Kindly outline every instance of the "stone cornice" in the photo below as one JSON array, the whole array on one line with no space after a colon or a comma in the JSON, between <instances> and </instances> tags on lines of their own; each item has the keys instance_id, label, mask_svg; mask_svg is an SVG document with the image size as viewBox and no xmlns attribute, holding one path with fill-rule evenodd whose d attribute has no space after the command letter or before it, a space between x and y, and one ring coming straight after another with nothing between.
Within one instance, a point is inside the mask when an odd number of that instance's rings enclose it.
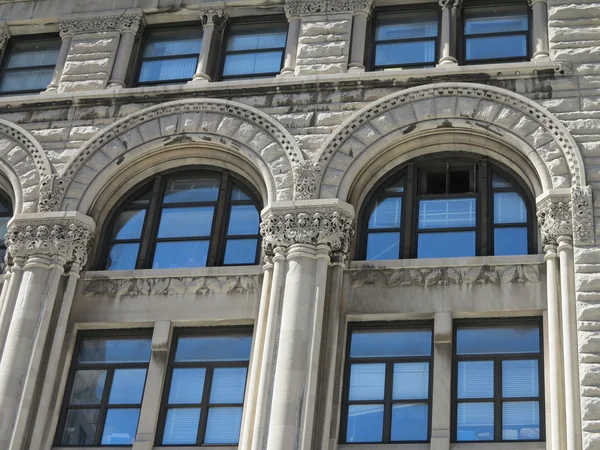
<instances>
[{"instance_id":1,"label":"stone cornice","mask_svg":"<svg viewBox=\"0 0 600 450\"><path fill-rule=\"evenodd\" d=\"M263 211L260 232L263 238L263 247L266 254L272 254L276 247L288 247L294 244L327 245L332 253L348 254L350 240L354 234L354 212L352 207L346 203L335 200L309 200L307 201L279 202L270 206Z\"/></svg>"},{"instance_id":2,"label":"stone cornice","mask_svg":"<svg viewBox=\"0 0 600 450\"><path fill-rule=\"evenodd\" d=\"M74 212L44 213L22 214L14 216L10 222L6 238L7 251L11 258L25 260L34 257L43 257L54 260L62 264L77 264L80 270L86 263L88 254L88 247L92 241L95 225L92 219L79 213Z\"/></svg>"},{"instance_id":3,"label":"stone cornice","mask_svg":"<svg viewBox=\"0 0 600 450\"><path fill-rule=\"evenodd\" d=\"M10 37L10 33L8 28L5 23L6 22L0 22L0 53L4 49Z\"/></svg>"},{"instance_id":4,"label":"stone cornice","mask_svg":"<svg viewBox=\"0 0 600 450\"><path fill-rule=\"evenodd\" d=\"M126 32L131 32L136 34L142 29L144 24L142 11L134 11L132 12L125 12L121 14L117 14L102 16L95 16L73 17L63 19L59 24L59 30L61 37L82 34L104 32L117 31L121 33Z\"/></svg>"}]
</instances>

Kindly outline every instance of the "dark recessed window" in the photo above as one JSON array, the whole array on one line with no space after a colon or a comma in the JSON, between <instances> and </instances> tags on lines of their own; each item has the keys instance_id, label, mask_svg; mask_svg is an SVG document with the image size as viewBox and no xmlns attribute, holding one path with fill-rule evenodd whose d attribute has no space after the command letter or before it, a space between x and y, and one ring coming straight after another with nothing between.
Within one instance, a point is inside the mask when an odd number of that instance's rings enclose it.
<instances>
[{"instance_id":1,"label":"dark recessed window","mask_svg":"<svg viewBox=\"0 0 600 450\"><path fill-rule=\"evenodd\" d=\"M201 46L203 32L200 24L192 27L171 27L167 29L149 29L144 40L137 85L152 84L182 83L192 79L197 67Z\"/></svg>"},{"instance_id":2,"label":"dark recessed window","mask_svg":"<svg viewBox=\"0 0 600 450\"><path fill-rule=\"evenodd\" d=\"M176 342L169 369L169 380L164 394L159 437L156 445L237 445L239 438L249 358L251 347L251 332L232 334L180 335Z\"/></svg>"},{"instance_id":3,"label":"dark recessed window","mask_svg":"<svg viewBox=\"0 0 600 450\"><path fill-rule=\"evenodd\" d=\"M430 10L390 13L377 13L375 20L375 44L373 70L382 70L406 67L434 67L437 61L438 16L437 7Z\"/></svg>"},{"instance_id":4,"label":"dark recessed window","mask_svg":"<svg viewBox=\"0 0 600 450\"><path fill-rule=\"evenodd\" d=\"M108 238L103 267L109 270L122 270L138 268L174 268L225 265L256 264L259 256L259 205L254 194L242 181L235 178L228 172L196 171L154 177L153 181L140 189L120 207L114 216L108 229Z\"/></svg>"},{"instance_id":5,"label":"dark recessed window","mask_svg":"<svg viewBox=\"0 0 600 450\"><path fill-rule=\"evenodd\" d=\"M524 2L520 4L497 6L490 4L485 6L470 7L466 5L463 12L464 22L464 59L466 63L503 61L514 61L527 60L529 56L529 16L528 5Z\"/></svg>"},{"instance_id":6,"label":"dark recessed window","mask_svg":"<svg viewBox=\"0 0 600 450\"><path fill-rule=\"evenodd\" d=\"M0 270L4 270L4 263L6 252L7 246L6 248L5 238L8 228L8 223L12 216L13 215L11 203L6 196L0 193Z\"/></svg>"},{"instance_id":7,"label":"dark recessed window","mask_svg":"<svg viewBox=\"0 0 600 450\"><path fill-rule=\"evenodd\" d=\"M542 403L543 381L543 366L541 356L541 330L538 322L516 322L505 325L466 324L457 326L455 333L454 382L454 421L453 431L454 441L518 441L541 440L543 436L543 407Z\"/></svg>"},{"instance_id":8,"label":"dark recessed window","mask_svg":"<svg viewBox=\"0 0 600 450\"><path fill-rule=\"evenodd\" d=\"M47 38L29 39L14 38L10 40L5 55L0 76L0 93L33 93L45 90L48 86L52 78L61 44L60 38Z\"/></svg>"},{"instance_id":9,"label":"dark recessed window","mask_svg":"<svg viewBox=\"0 0 600 450\"><path fill-rule=\"evenodd\" d=\"M283 64L287 35L287 22L262 22L254 24L232 24L228 27L224 52L224 61L221 79L272 77L280 73Z\"/></svg>"},{"instance_id":10,"label":"dark recessed window","mask_svg":"<svg viewBox=\"0 0 600 450\"><path fill-rule=\"evenodd\" d=\"M380 260L406 258L429 258L527 254L533 250L533 228L531 200L516 179L503 169L490 163L486 159L454 158L448 159L431 156L408 164L385 181L372 197L365 210L362 223L364 228L360 257L369 260Z\"/></svg>"},{"instance_id":11,"label":"dark recessed window","mask_svg":"<svg viewBox=\"0 0 600 450\"><path fill-rule=\"evenodd\" d=\"M72 364L56 440L58 446L132 445L135 438L151 351L151 339L142 335L130 335L115 337L84 337L79 339Z\"/></svg>"},{"instance_id":12,"label":"dark recessed window","mask_svg":"<svg viewBox=\"0 0 600 450\"><path fill-rule=\"evenodd\" d=\"M341 441L348 443L427 442L430 438L431 394L432 372L432 329L427 326L364 326L350 325L348 357L346 363L346 369Z\"/></svg>"}]
</instances>

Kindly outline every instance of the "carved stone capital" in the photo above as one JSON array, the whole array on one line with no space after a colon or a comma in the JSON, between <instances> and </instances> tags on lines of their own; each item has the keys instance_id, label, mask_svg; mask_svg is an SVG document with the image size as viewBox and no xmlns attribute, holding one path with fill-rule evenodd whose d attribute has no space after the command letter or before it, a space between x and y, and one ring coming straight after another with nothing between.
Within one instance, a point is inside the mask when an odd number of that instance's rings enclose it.
<instances>
[{"instance_id":1,"label":"carved stone capital","mask_svg":"<svg viewBox=\"0 0 600 450\"><path fill-rule=\"evenodd\" d=\"M53 214L37 213L16 215L10 222L6 238L7 253L13 258L18 258L26 260L32 257L45 257L56 261L62 264L76 264L81 268L86 264L88 253L88 247L92 242L95 224L91 218L76 212L63 212Z\"/></svg>"},{"instance_id":2,"label":"carved stone capital","mask_svg":"<svg viewBox=\"0 0 600 450\"><path fill-rule=\"evenodd\" d=\"M286 15L288 18L299 16L303 14L316 14L328 12L362 12L369 14L372 8L373 2L372 0L328 0L324 1L316 0L292 0L286 2L285 7Z\"/></svg>"},{"instance_id":3,"label":"carved stone capital","mask_svg":"<svg viewBox=\"0 0 600 450\"><path fill-rule=\"evenodd\" d=\"M441 8L451 8L460 9L462 6L463 0L438 0L438 3Z\"/></svg>"},{"instance_id":4,"label":"carved stone capital","mask_svg":"<svg viewBox=\"0 0 600 450\"><path fill-rule=\"evenodd\" d=\"M92 16L64 18L59 24L59 30L61 37L79 34L94 33L116 31L121 33L130 32L136 34L141 31L144 25L143 14L140 10L135 12L128 12L121 14L91 17Z\"/></svg>"},{"instance_id":5,"label":"carved stone capital","mask_svg":"<svg viewBox=\"0 0 600 450\"><path fill-rule=\"evenodd\" d=\"M595 245L594 228L594 218L593 211L592 190L590 185L583 187L573 187L571 190L571 199L573 219L573 237L575 245Z\"/></svg>"},{"instance_id":6,"label":"carved stone capital","mask_svg":"<svg viewBox=\"0 0 600 450\"><path fill-rule=\"evenodd\" d=\"M564 236L572 236L573 232L572 219L571 202L570 195L563 194L559 195L549 195L537 204L538 208L537 214L543 245L556 244L559 237Z\"/></svg>"},{"instance_id":7,"label":"carved stone capital","mask_svg":"<svg viewBox=\"0 0 600 450\"><path fill-rule=\"evenodd\" d=\"M294 244L325 245L329 246L331 253L348 254L350 240L354 234L354 210L349 204L335 200L309 200L305 201L282 202L272 205L262 216L260 231L263 238L263 247L266 254L272 254L275 247L288 247Z\"/></svg>"},{"instance_id":8,"label":"carved stone capital","mask_svg":"<svg viewBox=\"0 0 600 450\"><path fill-rule=\"evenodd\" d=\"M304 161L294 167L294 199L299 200L305 200L317 198L322 171L322 166L320 163L311 161Z\"/></svg>"},{"instance_id":9,"label":"carved stone capital","mask_svg":"<svg viewBox=\"0 0 600 450\"><path fill-rule=\"evenodd\" d=\"M43 212L49 212L58 210L60 206L60 202L65 192L66 186L65 180L56 174L51 174L49 175L42 175L40 178L39 199L38 206L38 211Z\"/></svg>"},{"instance_id":10,"label":"carved stone capital","mask_svg":"<svg viewBox=\"0 0 600 450\"><path fill-rule=\"evenodd\" d=\"M200 16L203 26L211 25L216 27L220 27L224 25L227 19L227 11L224 5L215 5L213 6L207 6L200 9L199 12Z\"/></svg>"},{"instance_id":11,"label":"carved stone capital","mask_svg":"<svg viewBox=\"0 0 600 450\"><path fill-rule=\"evenodd\" d=\"M10 33L8 28L4 22L0 22L0 53L5 48L8 41L10 37Z\"/></svg>"}]
</instances>

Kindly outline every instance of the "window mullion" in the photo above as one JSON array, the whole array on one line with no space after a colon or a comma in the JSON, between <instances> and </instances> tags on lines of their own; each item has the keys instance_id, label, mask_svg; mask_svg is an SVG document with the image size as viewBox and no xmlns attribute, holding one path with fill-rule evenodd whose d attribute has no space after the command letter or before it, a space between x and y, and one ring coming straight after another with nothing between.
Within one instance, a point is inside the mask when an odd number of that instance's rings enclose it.
<instances>
[{"instance_id":1,"label":"window mullion","mask_svg":"<svg viewBox=\"0 0 600 450\"><path fill-rule=\"evenodd\" d=\"M101 445L101 441L104 430L108 409L108 404L110 392L112 388L112 384L114 376L114 367L106 368L107 371L104 389L99 411L96 432L95 440L94 441L97 445ZM71 385L71 389L73 388Z\"/></svg>"},{"instance_id":2,"label":"window mullion","mask_svg":"<svg viewBox=\"0 0 600 450\"><path fill-rule=\"evenodd\" d=\"M197 442L198 446L204 444L207 424L208 414L210 399L210 395L212 386L214 367L210 366L206 368L206 376L204 386L202 401L200 409L200 421L198 429Z\"/></svg>"},{"instance_id":3,"label":"window mullion","mask_svg":"<svg viewBox=\"0 0 600 450\"><path fill-rule=\"evenodd\" d=\"M383 442L388 444L391 440L391 422L392 408L393 386L393 362L389 361L386 364L385 378L384 393L384 412L383 435Z\"/></svg>"},{"instance_id":4,"label":"window mullion","mask_svg":"<svg viewBox=\"0 0 600 450\"><path fill-rule=\"evenodd\" d=\"M492 225L493 221L489 215L491 210L492 213L494 209L489 207L491 199L491 194L489 190L489 172L487 162L484 160L479 163L479 166L475 165L475 170L479 169L475 175L476 182L475 189L477 201L477 208L478 216L476 221L477 225L477 229L476 233L480 248L479 253L480 256L486 256L493 253L489 247L491 241Z\"/></svg>"},{"instance_id":5,"label":"window mullion","mask_svg":"<svg viewBox=\"0 0 600 450\"><path fill-rule=\"evenodd\" d=\"M403 245L400 256L402 258L409 258L413 256L413 248L416 248L416 232L412 225L417 226L418 220L418 205L415 205L416 201L416 195L418 180L414 163L409 163L407 167L406 195L404 195L401 228L403 227L404 231L401 235ZM415 241L415 245L413 247L413 241Z\"/></svg>"},{"instance_id":6,"label":"window mullion","mask_svg":"<svg viewBox=\"0 0 600 450\"><path fill-rule=\"evenodd\" d=\"M137 269L152 267L150 259L154 249L158 225L160 221L159 212L159 204L162 199L162 176L156 175L154 179L149 206L147 208L147 218L140 241L140 247L136 264Z\"/></svg>"},{"instance_id":7,"label":"window mullion","mask_svg":"<svg viewBox=\"0 0 600 450\"><path fill-rule=\"evenodd\" d=\"M215 208L213 225L211 231L209 250L207 261L207 266L214 266L218 264L222 261L224 252L227 222L225 216L229 217L229 213L231 190L231 183L229 174L224 172L221 179L218 196L217 204Z\"/></svg>"},{"instance_id":8,"label":"window mullion","mask_svg":"<svg viewBox=\"0 0 600 450\"><path fill-rule=\"evenodd\" d=\"M494 358L494 430L494 441L502 441L502 409L503 405L502 400L502 358L498 356Z\"/></svg>"}]
</instances>

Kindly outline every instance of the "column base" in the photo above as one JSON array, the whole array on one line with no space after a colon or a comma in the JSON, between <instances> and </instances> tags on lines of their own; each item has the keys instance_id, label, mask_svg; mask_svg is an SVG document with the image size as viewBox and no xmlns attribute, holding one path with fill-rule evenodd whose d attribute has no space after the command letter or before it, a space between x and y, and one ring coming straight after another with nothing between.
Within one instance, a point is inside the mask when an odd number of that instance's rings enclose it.
<instances>
[{"instance_id":1,"label":"column base","mask_svg":"<svg viewBox=\"0 0 600 450\"><path fill-rule=\"evenodd\" d=\"M125 88L125 83L119 80L109 80L107 88L112 89L118 89Z\"/></svg>"},{"instance_id":2,"label":"column base","mask_svg":"<svg viewBox=\"0 0 600 450\"><path fill-rule=\"evenodd\" d=\"M45 91L40 92L41 95L48 94L53 94L57 93L57 91L58 85L51 85L53 84L49 85Z\"/></svg>"},{"instance_id":3,"label":"column base","mask_svg":"<svg viewBox=\"0 0 600 450\"><path fill-rule=\"evenodd\" d=\"M364 65L359 63L349 63L347 71L350 72L365 72L365 70L366 70Z\"/></svg>"},{"instance_id":4,"label":"column base","mask_svg":"<svg viewBox=\"0 0 600 450\"><path fill-rule=\"evenodd\" d=\"M280 74L277 75L276 78L283 77L290 77L295 76L295 72L293 68L284 67L281 71Z\"/></svg>"},{"instance_id":5,"label":"column base","mask_svg":"<svg viewBox=\"0 0 600 450\"><path fill-rule=\"evenodd\" d=\"M549 60L549 51L544 51L537 51L533 54L532 59L533 60Z\"/></svg>"},{"instance_id":6,"label":"column base","mask_svg":"<svg viewBox=\"0 0 600 450\"><path fill-rule=\"evenodd\" d=\"M211 78L206 74L202 73L196 73L193 77L188 83L189 84L194 84L210 82Z\"/></svg>"},{"instance_id":7,"label":"column base","mask_svg":"<svg viewBox=\"0 0 600 450\"><path fill-rule=\"evenodd\" d=\"M445 56L441 58L438 63L437 66L450 65L458 65L458 62L456 58L452 56Z\"/></svg>"}]
</instances>

